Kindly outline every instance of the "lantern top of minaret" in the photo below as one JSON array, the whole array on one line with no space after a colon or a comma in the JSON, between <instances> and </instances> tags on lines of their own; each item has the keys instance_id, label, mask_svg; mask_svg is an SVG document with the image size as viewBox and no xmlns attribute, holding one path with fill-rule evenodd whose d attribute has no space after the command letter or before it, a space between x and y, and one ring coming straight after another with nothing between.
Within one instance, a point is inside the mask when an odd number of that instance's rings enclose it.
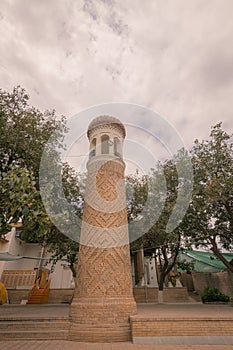
<instances>
[{"instance_id":1,"label":"lantern top of minaret","mask_svg":"<svg viewBox=\"0 0 233 350\"><path fill-rule=\"evenodd\" d=\"M90 133L90 132L97 127L102 126L109 125L113 125L119 127L123 134L123 137L127 136L126 135L126 131L124 126L120 120L112 116L104 115L102 116L100 116L93 119L89 125L87 131L87 135L89 139Z\"/></svg>"}]
</instances>

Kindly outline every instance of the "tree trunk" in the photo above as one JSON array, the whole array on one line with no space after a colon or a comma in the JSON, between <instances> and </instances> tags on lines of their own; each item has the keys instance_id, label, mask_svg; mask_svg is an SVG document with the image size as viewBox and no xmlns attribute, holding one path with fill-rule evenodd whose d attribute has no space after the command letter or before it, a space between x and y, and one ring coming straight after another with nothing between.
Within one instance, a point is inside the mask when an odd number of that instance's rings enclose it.
<instances>
[{"instance_id":1,"label":"tree trunk","mask_svg":"<svg viewBox=\"0 0 233 350\"><path fill-rule=\"evenodd\" d=\"M212 248L211 249L213 252L222 263L226 266L229 271L233 273L233 265L225 259L223 255L220 253L216 243L214 239L210 238L210 241L212 245Z\"/></svg>"},{"instance_id":2,"label":"tree trunk","mask_svg":"<svg viewBox=\"0 0 233 350\"><path fill-rule=\"evenodd\" d=\"M162 248L162 252L164 260L164 264L161 271L159 281L158 299L158 303L163 303L163 288L165 279L169 272L171 271L175 264L178 256L179 251L179 243L178 245L176 248L172 263L169 267L169 262L167 258L166 252L166 248ZM179 237L179 242L180 244L180 235Z\"/></svg>"},{"instance_id":3,"label":"tree trunk","mask_svg":"<svg viewBox=\"0 0 233 350\"><path fill-rule=\"evenodd\" d=\"M160 273L158 289L158 303L163 303L163 296L164 282L166 275L166 271L168 263L168 261L165 261Z\"/></svg>"},{"instance_id":4,"label":"tree trunk","mask_svg":"<svg viewBox=\"0 0 233 350\"><path fill-rule=\"evenodd\" d=\"M213 252L219 259L225 265L229 271L233 273L233 265L225 259L223 255L220 252L217 246L215 239L208 235L208 232L201 226L203 225L198 225L200 229L201 229L203 233L205 233L209 240L212 247L210 248Z\"/></svg>"},{"instance_id":5,"label":"tree trunk","mask_svg":"<svg viewBox=\"0 0 233 350\"><path fill-rule=\"evenodd\" d=\"M75 265L72 263L71 262L69 266L72 272L72 275L75 280L76 277L76 272Z\"/></svg>"},{"instance_id":6,"label":"tree trunk","mask_svg":"<svg viewBox=\"0 0 233 350\"><path fill-rule=\"evenodd\" d=\"M163 290L158 290L158 304L162 304L163 302Z\"/></svg>"}]
</instances>

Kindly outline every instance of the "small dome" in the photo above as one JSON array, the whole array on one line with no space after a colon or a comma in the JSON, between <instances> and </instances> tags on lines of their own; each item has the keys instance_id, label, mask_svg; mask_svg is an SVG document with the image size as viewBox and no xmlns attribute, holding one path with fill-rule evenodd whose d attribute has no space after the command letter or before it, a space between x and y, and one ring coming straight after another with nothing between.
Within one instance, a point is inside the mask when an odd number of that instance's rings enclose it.
<instances>
[{"instance_id":1,"label":"small dome","mask_svg":"<svg viewBox=\"0 0 233 350\"><path fill-rule=\"evenodd\" d=\"M113 124L117 126L121 129L122 132L124 137L125 137L126 133L124 125L122 124L120 120L114 117L105 115L103 116L99 116L92 120L88 127L87 134L87 135L89 139L90 131L92 130L98 126L108 125L109 124Z\"/></svg>"}]
</instances>

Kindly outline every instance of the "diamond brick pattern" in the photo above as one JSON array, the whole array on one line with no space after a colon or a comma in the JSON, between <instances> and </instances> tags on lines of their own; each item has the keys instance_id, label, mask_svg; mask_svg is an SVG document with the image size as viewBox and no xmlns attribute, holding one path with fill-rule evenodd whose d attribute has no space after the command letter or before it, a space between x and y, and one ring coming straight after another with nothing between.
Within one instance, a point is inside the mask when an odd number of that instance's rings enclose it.
<instances>
[{"instance_id":1,"label":"diamond brick pattern","mask_svg":"<svg viewBox=\"0 0 233 350\"><path fill-rule=\"evenodd\" d=\"M131 335L129 323L129 316L136 314L136 304L133 295L130 258L124 180L124 170L125 166L122 160L110 160L100 164L95 160L90 160L88 166L88 173L85 202L77 268L77 281L74 296L70 310L71 327L69 336L71 340L105 342L111 336L112 341L126 341L131 339Z\"/></svg>"},{"instance_id":2,"label":"diamond brick pattern","mask_svg":"<svg viewBox=\"0 0 233 350\"><path fill-rule=\"evenodd\" d=\"M110 228L115 227L119 227L127 224L127 212L126 208L118 212L114 213L106 213L99 211L97 211L90 206L86 204L85 207L83 218L83 220L89 224L89 225L96 226L103 228L107 227Z\"/></svg>"},{"instance_id":3,"label":"diamond brick pattern","mask_svg":"<svg viewBox=\"0 0 233 350\"><path fill-rule=\"evenodd\" d=\"M128 251L128 246L102 249L103 248L94 248L85 246L81 246L81 255L78 262L77 275L78 286L76 292L76 297L87 297L88 294L92 297L101 296L117 297L122 296L128 297L132 293L131 290L132 286L130 268L130 261Z\"/></svg>"}]
</instances>

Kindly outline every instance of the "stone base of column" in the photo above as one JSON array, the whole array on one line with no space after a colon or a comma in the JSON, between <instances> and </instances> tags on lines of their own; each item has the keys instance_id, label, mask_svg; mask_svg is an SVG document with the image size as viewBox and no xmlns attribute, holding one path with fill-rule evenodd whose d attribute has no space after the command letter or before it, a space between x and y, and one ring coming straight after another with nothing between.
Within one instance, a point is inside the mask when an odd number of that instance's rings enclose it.
<instances>
[{"instance_id":1,"label":"stone base of column","mask_svg":"<svg viewBox=\"0 0 233 350\"><path fill-rule=\"evenodd\" d=\"M70 330L68 339L79 342L126 342L132 340L129 317L136 314L136 304L132 298L124 299L124 300L116 298L109 298L102 301L96 299L90 300L73 300L70 310Z\"/></svg>"},{"instance_id":2,"label":"stone base of column","mask_svg":"<svg viewBox=\"0 0 233 350\"><path fill-rule=\"evenodd\" d=\"M128 323L111 325L107 324L96 325L71 323L70 331L69 333L68 340L72 341L92 343L108 343L123 342L127 342L132 341L132 338L130 324L128 321Z\"/></svg>"}]
</instances>

